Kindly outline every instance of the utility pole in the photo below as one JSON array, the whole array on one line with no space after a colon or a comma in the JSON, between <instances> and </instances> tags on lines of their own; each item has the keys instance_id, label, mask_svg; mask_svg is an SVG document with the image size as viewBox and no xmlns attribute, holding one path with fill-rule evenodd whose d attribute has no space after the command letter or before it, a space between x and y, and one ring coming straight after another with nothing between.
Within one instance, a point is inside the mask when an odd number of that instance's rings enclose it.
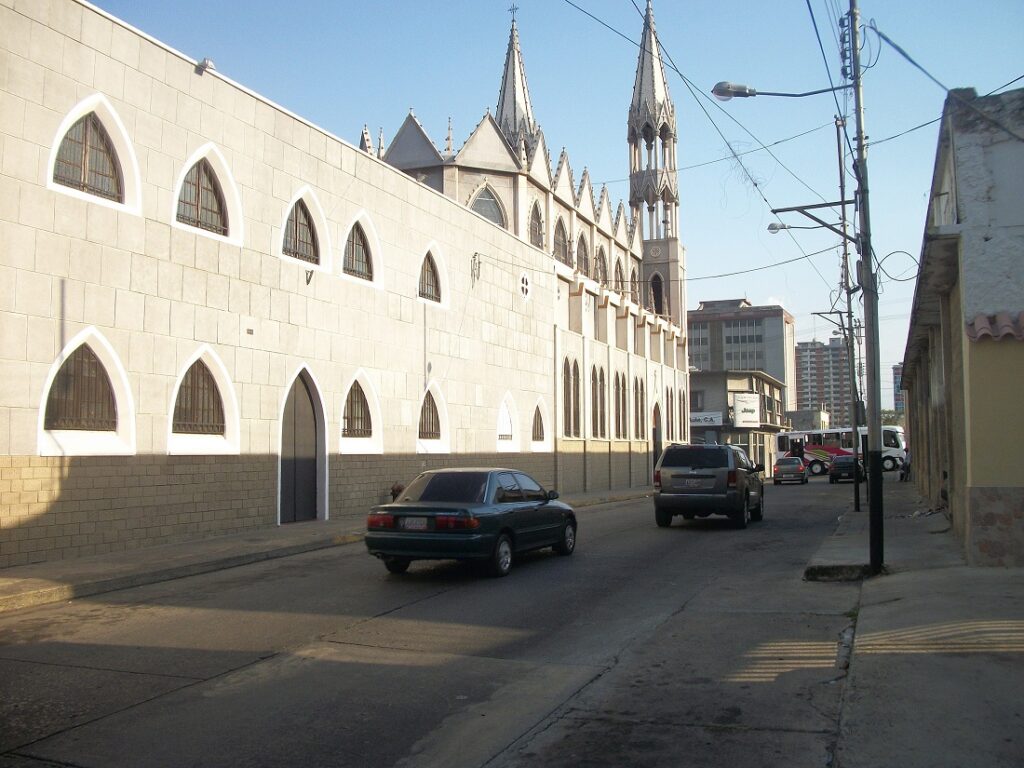
<instances>
[{"instance_id":1,"label":"utility pole","mask_svg":"<svg viewBox=\"0 0 1024 768\"><path fill-rule=\"evenodd\" d=\"M857 196L860 220L859 247L860 260L858 264L859 282L864 294L864 322L867 369L867 423L868 439L867 452L870 570L872 574L880 574L884 560L882 463L880 393L881 389L878 314L878 296L873 264L870 220L868 170L866 154L860 52L860 18L857 0L850 0L851 73L855 100L856 126L856 173L858 184Z\"/></svg>"}]
</instances>

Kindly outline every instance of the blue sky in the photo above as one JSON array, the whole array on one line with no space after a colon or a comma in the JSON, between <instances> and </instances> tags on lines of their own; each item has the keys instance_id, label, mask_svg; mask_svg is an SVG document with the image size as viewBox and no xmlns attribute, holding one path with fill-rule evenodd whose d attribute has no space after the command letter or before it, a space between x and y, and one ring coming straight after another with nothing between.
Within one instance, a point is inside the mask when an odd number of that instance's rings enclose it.
<instances>
[{"instance_id":1,"label":"blue sky","mask_svg":"<svg viewBox=\"0 0 1024 768\"><path fill-rule=\"evenodd\" d=\"M808 0L776 2L654 0L656 26L663 49L703 96L693 96L678 73L667 72L678 121L682 240L688 252L688 302L694 308L702 300L745 297L754 303L780 303L796 317L797 340L827 340L833 327L812 313L831 310L839 276L838 239L823 229L769 235L770 210L839 199L834 97L736 99L723 104L706 97L719 79L741 82L763 91L802 92L829 86L826 62L836 84L840 82L836 18L849 4L843 0ZM451 117L457 148L488 109L495 108L509 31L511 0L447 0L443 3L295 0L287 6L268 0L99 0L98 6L194 59L211 57L221 73L354 144L364 124L390 140L411 108L440 147ZM606 181L613 202L628 198L626 122L643 20L632 0L573 0L603 25L565 0L518 0L517 20L534 110L554 157L565 146L577 181L588 167L597 193ZM872 227L875 253L884 260L880 314L883 407L892 407L891 366L903 357L938 130L935 124L883 141L940 116L945 92L870 31L866 34L864 92L869 152ZM1024 1L984 0L975 4L945 0L862 0L860 12L946 87L973 87L982 95L1024 75ZM738 153L805 133L794 140L741 156L746 172L733 160L708 163L730 155L726 139ZM852 101L839 96L853 135ZM797 214L784 214L786 224L812 224ZM817 20L825 55L820 51L809 11ZM759 270L711 280L709 275Z\"/></svg>"}]
</instances>

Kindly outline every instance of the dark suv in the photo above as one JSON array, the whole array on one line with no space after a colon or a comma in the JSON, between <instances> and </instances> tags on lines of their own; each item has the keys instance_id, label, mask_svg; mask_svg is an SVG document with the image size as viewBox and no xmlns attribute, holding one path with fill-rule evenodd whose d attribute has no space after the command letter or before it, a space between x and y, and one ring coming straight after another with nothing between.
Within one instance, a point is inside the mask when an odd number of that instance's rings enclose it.
<instances>
[{"instance_id":1,"label":"dark suv","mask_svg":"<svg viewBox=\"0 0 1024 768\"><path fill-rule=\"evenodd\" d=\"M655 517L658 527L668 527L674 515L680 514L688 520L713 514L728 516L737 528L745 528L749 520L760 521L763 515L763 465L752 463L742 448L731 445L695 445L673 444L667 447L658 462L654 476L655 493L654 498Z\"/></svg>"}]
</instances>

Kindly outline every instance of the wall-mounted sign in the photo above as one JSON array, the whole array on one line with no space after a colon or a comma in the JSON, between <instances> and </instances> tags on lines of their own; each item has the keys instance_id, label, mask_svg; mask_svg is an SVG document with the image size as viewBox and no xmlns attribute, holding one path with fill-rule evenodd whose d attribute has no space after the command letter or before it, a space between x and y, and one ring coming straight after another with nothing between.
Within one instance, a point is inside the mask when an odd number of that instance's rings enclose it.
<instances>
[{"instance_id":1,"label":"wall-mounted sign","mask_svg":"<svg viewBox=\"0 0 1024 768\"><path fill-rule=\"evenodd\" d=\"M722 412L690 412L690 427L713 426L723 426Z\"/></svg>"},{"instance_id":2,"label":"wall-mounted sign","mask_svg":"<svg viewBox=\"0 0 1024 768\"><path fill-rule=\"evenodd\" d=\"M734 396L734 406L733 425L736 427L759 427L761 423L760 410L760 395L753 393L736 393Z\"/></svg>"}]
</instances>

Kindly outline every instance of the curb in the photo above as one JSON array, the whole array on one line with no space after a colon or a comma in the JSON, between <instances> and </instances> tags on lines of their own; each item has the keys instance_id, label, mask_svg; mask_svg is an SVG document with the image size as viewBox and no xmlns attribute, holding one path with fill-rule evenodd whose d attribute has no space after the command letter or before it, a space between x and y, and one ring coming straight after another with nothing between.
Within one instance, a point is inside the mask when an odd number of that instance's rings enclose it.
<instances>
[{"instance_id":1,"label":"curb","mask_svg":"<svg viewBox=\"0 0 1024 768\"><path fill-rule=\"evenodd\" d=\"M872 574L870 564L810 564L805 569L803 577L805 581L828 582L850 582L864 580Z\"/></svg>"}]
</instances>

